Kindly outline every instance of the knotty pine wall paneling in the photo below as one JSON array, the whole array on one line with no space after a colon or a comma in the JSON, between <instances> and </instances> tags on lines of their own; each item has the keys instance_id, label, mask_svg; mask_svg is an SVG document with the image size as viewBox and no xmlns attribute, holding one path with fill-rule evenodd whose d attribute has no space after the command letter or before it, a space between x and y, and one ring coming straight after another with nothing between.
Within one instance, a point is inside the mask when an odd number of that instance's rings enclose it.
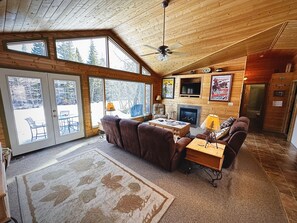
<instances>
[{"instance_id":1,"label":"knotty pine wall paneling","mask_svg":"<svg viewBox=\"0 0 297 223\"><path fill-rule=\"evenodd\" d=\"M293 71L296 72L297 72L297 55L296 55L293 60Z\"/></svg>"},{"instance_id":2,"label":"knotty pine wall paneling","mask_svg":"<svg viewBox=\"0 0 297 223\"><path fill-rule=\"evenodd\" d=\"M263 129L269 131L280 133L285 133L285 122L288 105L289 94L292 84L294 73L290 72L291 73L276 73L272 74L272 77L269 83L268 90L268 96L266 102L266 107L263 126ZM284 96L278 96L274 95L274 91L284 91Z\"/></svg>"},{"instance_id":3,"label":"knotty pine wall paneling","mask_svg":"<svg viewBox=\"0 0 297 223\"><path fill-rule=\"evenodd\" d=\"M210 66L213 71L217 68L223 68L223 72L214 72L206 74L202 73L202 68L198 68L193 71L197 74L186 74L174 75L175 81L175 88L174 99L163 99L162 101L166 106L166 113L168 113L170 117L176 119L177 117L177 104L201 106L200 124L204 121L208 114L215 114L219 116L221 122L225 120L231 116L238 117L239 115L241 99L243 87L243 79L245 72L246 61L246 57L241 58ZM210 85L211 79L211 75L215 74L233 74L232 87L231 94L231 98L230 102L225 102L209 101ZM181 78L194 78L197 77L202 77L201 98L187 97L180 97L180 82Z\"/></svg>"},{"instance_id":4,"label":"knotty pine wall paneling","mask_svg":"<svg viewBox=\"0 0 297 223\"><path fill-rule=\"evenodd\" d=\"M245 82L246 84L263 83L269 83L273 73L281 73L285 72L286 66L287 64L292 62L292 57L290 56L283 56L276 54L271 54L273 55L267 54L268 55L262 54L255 54L257 55L248 56L245 76L248 78Z\"/></svg>"},{"instance_id":5,"label":"knotty pine wall paneling","mask_svg":"<svg viewBox=\"0 0 297 223\"><path fill-rule=\"evenodd\" d=\"M98 133L98 129L91 126L89 87L88 77L91 76L114 79L133 81L140 82L144 82L153 86L153 95L154 99L161 91L161 77L155 73L127 46L110 30L101 30L97 31L80 31L58 32L18 33L2 34L0 37L0 68L7 68L23 70L28 70L55 73L74 75L79 75L81 79L82 99L83 103L84 120L85 134L87 138ZM55 49L55 44L54 39L61 38L98 37L96 36L110 36L127 52L135 58L140 65L146 67L150 71L152 75L148 76L121 71L102 67L93 66L72 62L60 60L56 58ZM4 45L6 41L39 39L44 38L48 40L49 57L41 57L7 50ZM0 140L3 146L9 146L9 140L7 136L5 136L4 124L5 120L0 115Z\"/></svg>"}]
</instances>

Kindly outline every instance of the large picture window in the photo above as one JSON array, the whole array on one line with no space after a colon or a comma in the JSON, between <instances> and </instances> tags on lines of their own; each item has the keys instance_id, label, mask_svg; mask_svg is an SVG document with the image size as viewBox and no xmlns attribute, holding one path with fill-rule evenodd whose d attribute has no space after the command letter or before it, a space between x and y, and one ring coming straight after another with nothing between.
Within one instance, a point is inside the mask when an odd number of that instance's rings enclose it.
<instances>
[{"instance_id":1,"label":"large picture window","mask_svg":"<svg viewBox=\"0 0 297 223\"><path fill-rule=\"evenodd\" d=\"M30 41L23 41L7 42L6 45L7 49L19 52L36 55L43 56L48 56L47 45L45 40L32 40Z\"/></svg>"},{"instance_id":2,"label":"large picture window","mask_svg":"<svg viewBox=\"0 0 297 223\"><path fill-rule=\"evenodd\" d=\"M106 80L105 83L106 91L105 89L106 95L106 102L112 102L115 107L115 114L122 118L127 118L139 116L143 115L144 103L144 83L133 82L116 80Z\"/></svg>"},{"instance_id":3,"label":"large picture window","mask_svg":"<svg viewBox=\"0 0 297 223\"><path fill-rule=\"evenodd\" d=\"M151 112L151 85L147 84L145 86L146 92L145 90L146 98L145 96L146 100L145 98L146 102L145 113L148 114Z\"/></svg>"},{"instance_id":4,"label":"large picture window","mask_svg":"<svg viewBox=\"0 0 297 223\"><path fill-rule=\"evenodd\" d=\"M113 115L117 115L122 118L129 118L139 116L150 113L151 103L151 85L143 83L117 80L105 79L94 77L89 77L90 100L91 106L91 118L93 127L97 126L101 118L105 115L104 110L104 106L111 102L114 105L115 109L114 111L110 111L106 114Z\"/></svg>"},{"instance_id":5,"label":"large picture window","mask_svg":"<svg viewBox=\"0 0 297 223\"><path fill-rule=\"evenodd\" d=\"M98 125L98 123L100 120L104 115L104 80L101 78L89 77L89 84L91 109L91 119L92 127L94 127Z\"/></svg>"},{"instance_id":6,"label":"large picture window","mask_svg":"<svg viewBox=\"0 0 297 223\"><path fill-rule=\"evenodd\" d=\"M56 44L57 58L59 59L77 62L91 65L107 67L106 52L106 37L101 37L99 38L94 38L72 39L62 39L56 40Z\"/></svg>"}]
</instances>

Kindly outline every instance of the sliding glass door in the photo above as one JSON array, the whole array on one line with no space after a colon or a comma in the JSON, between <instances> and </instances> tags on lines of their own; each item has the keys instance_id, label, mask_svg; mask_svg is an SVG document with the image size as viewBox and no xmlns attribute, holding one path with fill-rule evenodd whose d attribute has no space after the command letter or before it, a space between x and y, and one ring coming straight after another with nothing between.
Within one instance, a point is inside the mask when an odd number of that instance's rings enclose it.
<instances>
[{"instance_id":1,"label":"sliding glass door","mask_svg":"<svg viewBox=\"0 0 297 223\"><path fill-rule=\"evenodd\" d=\"M5 114L7 122L11 145L14 155L17 155L71 140L84 136L83 127L79 77L66 75L61 75L27 71L4 69L0 69L0 84L4 105Z\"/></svg>"}]
</instances>

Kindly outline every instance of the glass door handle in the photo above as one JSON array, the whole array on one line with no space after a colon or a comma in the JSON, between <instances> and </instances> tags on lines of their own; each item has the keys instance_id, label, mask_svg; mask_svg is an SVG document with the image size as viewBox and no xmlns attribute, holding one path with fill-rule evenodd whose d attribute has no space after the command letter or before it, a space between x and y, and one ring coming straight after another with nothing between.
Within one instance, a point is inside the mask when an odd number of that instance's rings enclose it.
<instances>
[{"instance_id":1,"label":"glass door handle","mask_svg":"<svg viewBox=\"0 0 297 223\"><path fill-rule=\"evenodd\" d=\"M52 110L53 114L52 117L56 118L57 116L56 112L58 111L55 109Z\"/></svg>"}]
</instances>

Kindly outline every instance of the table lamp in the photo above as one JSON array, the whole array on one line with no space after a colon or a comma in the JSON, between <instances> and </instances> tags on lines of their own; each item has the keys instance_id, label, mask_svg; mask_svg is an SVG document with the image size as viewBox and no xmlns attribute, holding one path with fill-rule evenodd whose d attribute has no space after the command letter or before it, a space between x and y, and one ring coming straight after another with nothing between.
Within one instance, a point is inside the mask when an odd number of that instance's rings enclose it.
<instances>
[{"instance_id":1,"label":"table lamp","mask_svg":"<svg viewBox=\"0 0 297 223\"><path fill-rule=\"evenodd\" d=\"M157 95L156 100L158 102L162 100L161 96L159 95Z\"/></svg>"},{"instance_id":2,"label":"table lamp","mask_svg":"<svg viewBox=\"0 0 297 223\"><path fill-rule=\"evenodd\" d=\"M216 138L215 131L221 130L220 129L220 125L219 118L218 116L213 114L209 114L202 124L201 127L202 129L206 129L209 133L209 134L206 138L206 142L205 147L206 149L207 144L212 142L216 142L216 148L218 148Z\"/></svg>"},{"instance_id":3,"label":"table lamp","mask_svg":"<svg viewBox=\"0 0 297 223\"><path fill-rule=\"evenodd\" d=\"M112 102L108 102L106 107L106 111L115 111L115 108L113 103Z\"/></svg>"}]
</instances>

